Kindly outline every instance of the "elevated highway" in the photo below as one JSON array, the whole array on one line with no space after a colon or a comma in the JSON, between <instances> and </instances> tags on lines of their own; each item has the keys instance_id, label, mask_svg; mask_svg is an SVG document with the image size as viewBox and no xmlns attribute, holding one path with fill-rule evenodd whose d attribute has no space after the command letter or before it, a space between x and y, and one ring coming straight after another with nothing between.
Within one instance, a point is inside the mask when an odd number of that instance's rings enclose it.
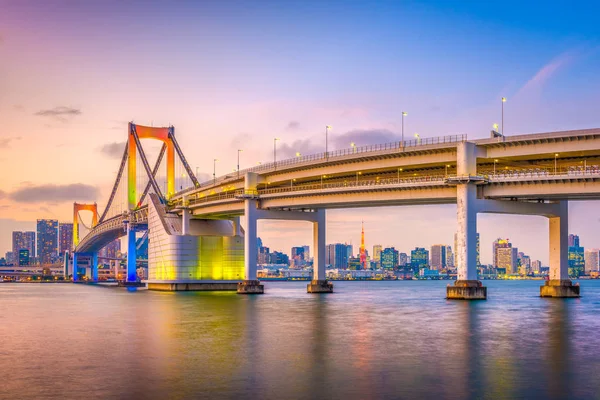
<instances>
[{"instance_id":1,"label":"elevated highway","mask_svg":"<svg viewBox=\"0 0 600 400\"><path fill-rule=\"evenodd\" d=\"M244 215L248 226L248 207L254 207L262 213L260 218L269 218L268 212L276 213L278 219L285 219L285 212L295 220L324 209L426 204L459 204L459 220L467 196L470 204L478 200L477 212L498 212L536 214L557 217L560 212L554 205L571 200L596 199L600 197L600 129L581 130L533 134L468 141L465 135L451 136L352 148L268 163L226 175L178 192L169 197L165 209L169 213L192 219L228 219L239 225L239 217ZM133 210L102 221L77 245L76 252L96 251L110 240L124 235L128 224L148 224L148 207L141 204ZM459 280L470 281L478 279L465 279L469 267L465 251L459 269ZM250 260L246 254L246 279L255 280ZM529 203L552 206L552 211L534 211ZM563 272L555 272L554 280L567 280ZM498 201L505 205L484 206ZM557 266L564 261L561 254ZM316 223L312 215L307 219Z\"/></svg>"}]
</instances>

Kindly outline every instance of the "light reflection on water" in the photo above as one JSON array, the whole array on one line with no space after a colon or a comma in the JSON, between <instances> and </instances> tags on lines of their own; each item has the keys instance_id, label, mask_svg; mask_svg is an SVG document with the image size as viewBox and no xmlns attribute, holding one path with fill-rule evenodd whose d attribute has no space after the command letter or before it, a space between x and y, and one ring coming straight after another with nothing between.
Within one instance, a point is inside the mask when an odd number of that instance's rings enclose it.
<instances>
[{"instance_id":1,"label":"light reflection on water","mask_svg":"<svg viewBox=\"0 0 600 400\"><path fill-rule=\"evenodd\" d=\"M596 398L600 392L600 336L600 281L582 281L582 299L539 299L539 281L487 281L489 300L477 302L445 301L445 282L409 282L334 282L336 293L329 295L308 295L305 282L267 282L264 296L241 296L234 293L165 293L65 284L0 284L0 398L224 398L305 399L328 398L363 399L392 398L487 399L519 398L578 399Z\"/></svg>"}]
</instances>

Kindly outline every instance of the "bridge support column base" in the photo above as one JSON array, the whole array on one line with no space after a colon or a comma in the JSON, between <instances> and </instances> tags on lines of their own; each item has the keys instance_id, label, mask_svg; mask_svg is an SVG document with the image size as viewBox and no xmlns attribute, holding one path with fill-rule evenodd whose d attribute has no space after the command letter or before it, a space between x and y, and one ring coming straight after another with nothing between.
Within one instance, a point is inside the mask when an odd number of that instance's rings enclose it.
<instances>
[{"instance_id":1,"label":"bridge support column base","mask_svg":"<svg viewBox=\"0 0 600 400\"><path fill-rule=\"evenodd\" d=\"M328 280L312 280L307 286L307 293L333 293L333 285L332 283L327 281Z\"/></svg>"},{"instance_id":2,"label":"bridge support column base","mask_svg":"<svg viewBox=\"0 0 600 400\"><path fill-rule=\"evenodd\" d=\"M258 280L245 280L238 283L237 286L237 294L264 294L264 285Z\"/></svg>"},{"instance_id":3,"label":"bridge support column base","mask_svg":"<svg viewBox=\"0 0 600 400\"><path fill-rule=\"evenodd\" d=\"M454 285L447 286L447 299L466 300L487 300L487 287L483 286L482 282L477 280L457 280Z\"/></svg>"},{"instance_id":4,"label":"bridge support column base","mask_svg":"<svg viewBox=\"0 0 600 400\"><path fill-rule=\"evenodd\" d=\"M568 280L552 280L546 281L544 285L540 287L540 297L563 298L576 298L580 297L580 285L573 285L571 280L567 279Z\"/></svg>"}]
</instances>

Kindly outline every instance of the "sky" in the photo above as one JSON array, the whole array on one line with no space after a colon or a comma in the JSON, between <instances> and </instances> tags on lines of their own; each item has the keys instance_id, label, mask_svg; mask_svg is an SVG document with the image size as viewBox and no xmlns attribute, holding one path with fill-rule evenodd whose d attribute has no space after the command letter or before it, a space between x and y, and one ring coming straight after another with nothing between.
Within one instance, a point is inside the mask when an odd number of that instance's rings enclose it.
<instances>
[{"instance_id":1,"label":"sky","mask_svg":"<svg viewBox=\"0 0 600 400\"><path fill-rule=\"evenodd\" d=\"M138 1L0 0L0 226L0 255L11 248L11 230L34 229L36 218L54 218L67 222L72 218L72 201L97 201L102 211L112 186L127 133L127 121L156 126L175 125L178 140L191 166L206 180L213 174L213 158L219 158L217 175L227 173L237 165L237 149L242 148L241 169L272 159L273 137L280 137L278 159L324 151L324 125L331 125L330 148L347 148L353 140L358 146L398 140L402 110L408 112L404 128L408 136L418 132L422 138L461 133L472 139L487 137L493 123L500 123L501 97L505 97L505 135L600 127L600 28L597 22L600 6L597 2L524 2L373 1ZM364 220L367 249L378 243L407 252L412 248L437 243L452 244L456 223L456 206L388 207L328 211L327 241L360 244L360 223ZM491 242L498 237L508 238L531 258L548 262L547 220L540 217L480 215L478 219L483 263L491 263ZM291 246L312 243L310 224L261 220L258 232L267 247L289 253ZM600 212L594 201L570 203L570 232L579 234L585 247L600 247Z\"/></svg>"}]
</instances>

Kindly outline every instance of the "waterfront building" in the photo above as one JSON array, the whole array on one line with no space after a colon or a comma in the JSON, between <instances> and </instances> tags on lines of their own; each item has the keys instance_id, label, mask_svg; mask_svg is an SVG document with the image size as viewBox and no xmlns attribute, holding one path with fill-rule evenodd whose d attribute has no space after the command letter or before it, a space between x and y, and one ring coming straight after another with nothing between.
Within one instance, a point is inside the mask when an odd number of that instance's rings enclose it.
<instances>
[{"instance_id":1,"label":"waterfront building","mask_svg":"<svg viewBox=\"0 0 600 400\"><path fill-rule=\"evenodd\" d=\"M595 272L599 271L599 261L600 257L599 256L600 250L598 248L585 250L584 256L585 260L585 272L588 276L591 272Z\"/></svg>"},{"instance_id":2,"label":"waterfront building","mask_svg":"<svg viewBox=\"0 0 600 400\"><path fill-rule=\"evenodd\" d=\"M18 265L21 266L26 266L30 264L30 254L28 249L20 249L18 255Z\"/></svg>"},{"instance_id":3,"label":"waterfront building","mask_svg":"<svg viewBox=\"0 0 600 400\"><path fill-rule=\"evenodd\" d=\"M26 265L29 265L30 261L35 255L36 244L35 243L35 232L29 231L25 232L14 231L12 234L12 248L13 260L10 260L15 264L19 263L19 255L20 251L24 249L28 250L28 260Z\"/></svg>"},{"instance_id":4,"label":"waterfront building","mask_svg":"<svg viewBox=\"0 0 600 400\"><path fill-rule=\"evenodd\" d=\"M38 262L42 264L48 264L54 262L58 255L58 220L46 219L37 219L37 254Z\"/></svg>"},{"instance_id":5,"label":"waterfront building","mask_svg":"<svg viewBox=\"0 0 600 400\"><path fill-rule=\"evenodd\" d=\"M439 244L435 244L431 246L431 256L430 267L435 270L440 270L446 268L446 245Z\"/></svg>"},{"instance_id":6,"label":"waterfront building","mask_svg":"<svg viewBox=\"0 0 600 400\"><path fill-rule=\"evenodd\" d=\"M98 257L111 258L118 258L118 254L120 253L121 249L121 239L115 239L107 245L101 249L98 253ZM137 254L137 258L141 258L138 250ZM147 255L147 249L146 252Z\"/></svg>"},{"instance_id":7,"label":"waterfront building","mask_svg":"<svg viewBox=\"0 0 600 400\"><path fill-rule=\"evenodd\" d=\"M69 252L72 250L73 240L73 223L59 223L59 255L63 256L65 252Z\"/></svg>"},{"instance_id":8,"label":"waterfront building","mask_svg":"<svg viewBox=\"0 0 600 400\"><path fill-rule=\"evenodd\" d=\"M454 257L452 249L452 247L448 245L447 247L446 245L446 267L449 268L454 268Z\"/></svg>"},{"instance_id":9,"label":"waterfront building","mask_svg":"<svg viewBox=\"0 0 600 400\"><path fill-rule=\"evenodd\" d=\"M498 238L493 243L493 251L492 253L493 257L493 261L492 265L496 268L504 268L499 266L498 257L498 253L499 249L507 248L511 248L512 246L508 239L504 239Z\"/></svg>"},{"instance_id":10,"label":"waterfront building","mask_svg":"<svg viewBox=\"0 0 600 400\"><path fill-rule=\"evenodd\" d=\"M15 262L14 257L14 253L11 251L9 251L5 253L5 260L6 264L12 265Z\"/></svg>"},{"instance_id":11,"label":"waterfront building","mask_svg":"<svg viewBox=\"0 0 600 400\"><path fill-rule=\"evenodd\" d=\"M347 245L340 243L330 244L326 246L326 265L330 265L331 268L335 268L342 269L348 268L348 260Z\"/></svg>"},{"instance_id":12,"label":"waterfront building","mask_svg":"<svg viewBox=\"0 0 600 400\"><path fill-rule=\"evenodd\" d=\"M379 262L380 260L381 253L383 248L382 249L382 245L374 245L373 248L373 261Z\"/></svg>"},{"instance_id":13,"label":"waterfront building","mask_svg":"<svg viewBox=\"0 0 600 400\"><path fill-rule=\"evenodd\" d=\"M397 267L398 265L399 252L393 247L387 248L381 251L380 258L380 262L381 268L386 269L392 269Z\"/></svg>"},{"instance_id":14,"label":"waterfront building","mask_svg":"<svg viewBox=\"0 0 600 400\"><path fill-rule=\"evenodd\" d=\"M403 267L407 265L409 263L409 259L407 254L403 252L401 252L400 251L398 259L399 258L398 263L399 261L399 266Z\"/></svg>"},{"instance_id":15,"label":"waterfront building","mask_svg":"<svg viewBox=\"0 0 600 400\"><path fill-rule=\"evenodd\" d=\"M304 259L307 263L308 262L311 260L310 253L310 247L307 245L303 246L302 246L304 250Z\"/></svg>"},{"instance_id":16,"label":"waterfront building","mask_svg":"<svg viewBox=\"0 0 600 400\"><path fill-rule=\"evenodd\" d=\"M506 274L516 274L518 265L518 249L510 246L504 247L498 247L496 250L496 268L504 270Z\"/></svg>"},{"instance_id":17,"label":"waterfront building","mask_svg":"<svg viewBox=\"0 0 600 400\"><path fill-rule=\"evenodd\" d=\"M411 251L411 261L410 263L412 268L415 275L418 275L420 268L428 267L429 261L429 251L424 248L417 247Z\"/></svg>"},{"instance_id":18,"label":"waterfront building","mask_svg":"<svg viewBox=\"0 0 600 400\"><path fill-rule=\"evenodd\" d=\"M301 247L292 247L291 250L291 259L295 261L303 261L305 260L304 255L304 246L299 246Z\"/></svg>"},{"instance_id":19,"label":"waterfront building","mask_svg":"<svg viewBox=\"0 0 600 400\"><path fill-rule=\"evenodd\" d=\"M531 268L532 272L539 274L541 271L542 266L542 262L539 260L534 260L532 261L531 262Z\"/></svg>"},{"instance_id":20,"label":"waterfront building","mask_svg":"<svg viewBox=\"0 0 600 400\"><path fill-rule=\"evenodd\" d=\"M568 239L569 243L568 252L569 276L574 277L578 277L583 275L585 271L585 253L584 248L579 245L579 236L577 235L570 234Z\"/></svg>"}]
</instances>

